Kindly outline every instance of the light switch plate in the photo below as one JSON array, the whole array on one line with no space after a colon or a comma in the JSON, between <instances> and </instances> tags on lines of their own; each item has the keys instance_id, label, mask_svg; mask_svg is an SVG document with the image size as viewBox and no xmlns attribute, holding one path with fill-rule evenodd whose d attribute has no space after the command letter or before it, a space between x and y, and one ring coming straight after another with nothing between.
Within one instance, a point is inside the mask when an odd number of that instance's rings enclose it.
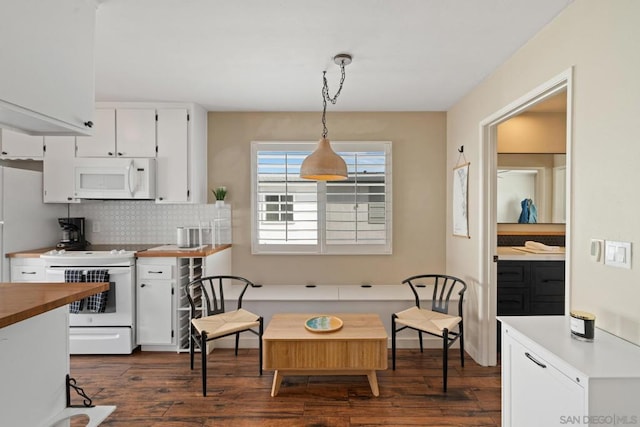
<instances>
[{"instance_id":1,"label":"light switch plate","mask_svg":"<svg viewBox=\"0 0 640 427\"><path fill-rule=\"evenodd\" d=\"M605 258L604 260L605 264L614 267L631 269L631 242L611 241L605 241Z\"/></svg>"},{"instance_id":2,"label":"light switch plate","mask_svg":"<svg viewBox=\"0 0 640 427\"><path fill-rule=\"evenodd\" d=\"M593 262L602 263L604 259L604 240L600 239L591 239L590 246L590 255Z\"/></svg>"}]
</instances>

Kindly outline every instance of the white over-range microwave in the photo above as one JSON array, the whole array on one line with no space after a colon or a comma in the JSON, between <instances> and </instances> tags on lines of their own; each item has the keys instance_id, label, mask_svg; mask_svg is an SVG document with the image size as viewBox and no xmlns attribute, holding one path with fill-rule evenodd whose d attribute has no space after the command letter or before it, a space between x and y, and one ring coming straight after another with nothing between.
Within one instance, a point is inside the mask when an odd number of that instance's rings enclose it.
<instances>
[{"instance_id":1,"label":"white over-range microwave","mask_svg":"<svg viewBox=\"0 0 640 427\"><path fill-rule=\"evenodd\" d=\"M156 166L154 158L74 158L75 193L75 198L84 199L155 199Z\"/></svg>"}]
</instances>

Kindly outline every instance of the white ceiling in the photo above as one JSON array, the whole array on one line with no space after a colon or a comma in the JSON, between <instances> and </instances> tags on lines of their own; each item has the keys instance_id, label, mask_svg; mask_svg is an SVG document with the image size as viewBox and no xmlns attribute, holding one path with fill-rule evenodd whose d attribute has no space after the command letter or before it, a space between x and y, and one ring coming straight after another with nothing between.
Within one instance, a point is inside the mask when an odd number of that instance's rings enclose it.
<instances>
[{"instance_id":1,"label":"white ceiling","mask_svg":"<svg viewBox=\"0 0 640 427\"><path fill-rule=\"evenodd\" d=\"M331 96L338 89L339 67L332 62L336 54L345 52L353 55L353 63L347 67L344 88L336 105L327 108L340 111L446 111L564 9L573 0L192 0L98 0L96 40L96 101L179 101L199 103L210 111L322 111L322 71L326 70Z\"/></svg>"}]
</instances>

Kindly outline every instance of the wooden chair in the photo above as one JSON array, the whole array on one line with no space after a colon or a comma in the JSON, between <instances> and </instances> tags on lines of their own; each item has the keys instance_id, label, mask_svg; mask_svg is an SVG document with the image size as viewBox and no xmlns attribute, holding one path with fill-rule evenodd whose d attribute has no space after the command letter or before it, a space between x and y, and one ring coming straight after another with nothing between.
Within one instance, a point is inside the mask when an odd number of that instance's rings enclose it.
<instances>
[{"instance_id":1,"label":"wooden chair","mask_svg":"<svg viewBox=\"0 0 640 427\"><path fill-rule=\"evenodd\" d=\"M423 343L422 334L425 333L442 338L443 342L443 390L447 392L448 349L456 340L460 339L460 348L461 366L464 366L464 346L462 309L464 293L467 287L466 283L461 279L451 276L439 274L416 275L401 282L410 286L415 298L415 306L400 312L392 314L391 322L392 336L392 367L395 371L396 363L396 333L408 328L418 331L419 337L420 349L423 353ZM416 288L421 287L433 286L433 293L431 301L431 309L422 308L420 298ZM457 315L450 315L448 309L450 298L455 289L459 295ZM457 326L458 331L452 331Z\"/></svg>"},{"instance_id":2,"label":"wooden chair","mask_svg":"<svg viewBox=\"0 0 640 427\"><path fill-rule=\"evenodd\" d=\"M220 275L199 278L186 285L186 293L190 306L190 366L192 371L194 367L194 354L196 344L200 350L202 363L202 382L203 396L206 396L207 368L207 342L235 334L235 356L238 354L239 337L241 332L250 332L257 335L259 340L259 371L262 376L262 348L263 318L242 308L242 300L248 287L259 287L248 280L239 276ZM232 311L225 311L225 304L224 287L240 282L243 287L237 300L237 308Z\"/></svg>"}]
</instances>

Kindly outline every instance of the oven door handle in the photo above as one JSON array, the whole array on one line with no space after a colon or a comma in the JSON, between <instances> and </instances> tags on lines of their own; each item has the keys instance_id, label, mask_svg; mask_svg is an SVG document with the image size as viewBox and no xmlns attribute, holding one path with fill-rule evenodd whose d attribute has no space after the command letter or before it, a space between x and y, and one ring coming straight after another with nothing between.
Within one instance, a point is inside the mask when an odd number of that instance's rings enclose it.
<instances>
[{"instance_id":1,"label":"oven door handle","mask_svg":"<svg viewBox=\"0 0 640 427\"><path fill-rule=\"evenodd\" d=\"M89 268L80 266L71 266L67 267L50 267L45 270L45 273L48 279L51 276L59 276L64 279L64 270L81 270L84 272L94 270L99 270L104 268L97 267L93 267ZM108 274L111 276L122 275L127 275L131 273L131 268L127 267L118 269L114 269L106 267L104 269L108 270Z\"/></svg>"}]
</instances>

